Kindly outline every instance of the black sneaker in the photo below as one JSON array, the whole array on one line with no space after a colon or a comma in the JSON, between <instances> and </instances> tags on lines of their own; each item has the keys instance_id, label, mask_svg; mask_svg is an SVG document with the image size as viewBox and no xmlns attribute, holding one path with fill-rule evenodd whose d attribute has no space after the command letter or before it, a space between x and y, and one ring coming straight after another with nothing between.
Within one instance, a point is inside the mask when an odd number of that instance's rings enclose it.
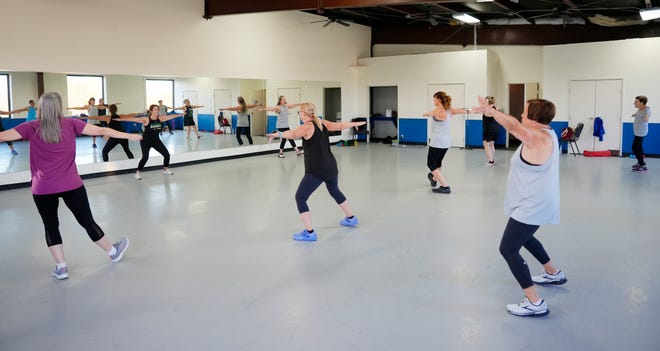
<instances>
[{"instance_id":1,"label":"black sneaker","mask_svg":"<svg viewBox=\"0 0 660 351\"><path fill-rule=\"evenodd\" d=\"M434 188L431 190L435 193L450 194L451 192L451 190L449 186L440 186L436 188Z\"/></svg>"},{"instance_id":2,"label":"black sneaker","mask_svg":"<svg viewBox=\"0 0 660 351\"><path fill-rule=\"evenodd\" d=\"M433 175L430 171L427 176L428 180L430 181L430 185L433 187L436 187L438 182L433 179Z\"/></svg>"},{"instance_id":3,"label":"black sneaker","mask_svg":"<svg viewBox=\"0 0 660 351\"><path fill-rule=\"evenodd\" d=\"M635 172L646 173L648 169L647 168L646 166L639 166L639 167L632 170Z\"/></svg>"}]
</instances>

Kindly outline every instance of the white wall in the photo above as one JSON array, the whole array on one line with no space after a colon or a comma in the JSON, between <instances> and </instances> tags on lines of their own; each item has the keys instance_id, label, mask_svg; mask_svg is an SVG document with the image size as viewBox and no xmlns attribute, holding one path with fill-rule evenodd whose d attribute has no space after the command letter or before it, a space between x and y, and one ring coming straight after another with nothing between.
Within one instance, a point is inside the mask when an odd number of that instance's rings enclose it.
<instances>
[{"instance_id":1,"label":"white wall","mask_svg":"<svg viewBox=\"0 0 660 351\"><path fill-rule=\"evenodd\" d=\"M466 102L476 103L476 96L487 94L488 86L488 51L484 50L455 52L368 58L359 60L358 111L358 116L369 116L369 86L398 86L398 118L417 118L427 111L427 85L434 84L465 83Z\"/></svg>"},{"instance_id":2,"label":"white wall","mask_svg":"<svg viewBox=\"0 0 660 351\"><path fill-rule=\"evenodd\" d=\"M543 83L543 47L539 46L495 46L479 45L477 49L490 51L493 55L489 62L489 71L496 75L489 83L488 90L485 94L495 96L498 102L498 106L508 112L508 83L521 83L536 82ZM471 52L475 50L473 46L462 47L461 45L408 45L380 44L374 46L372 50L373 57L448 52Z\"/></svg>"},{"instance_id":3,"label":"white wall","mask_svg":"<svg viewBox=\"0 0 660 351\"><path fill-rule=\"evenodd\" d=\"M568 121L569 93L569 80L623 79L622 95L622 118L624 122L631 122L630 116L635 110L633 106L635 96L646 95L649 99L649 107L660 100L660 90L659 86L660 74L660 38L648 38L594 43L548 46L544 48L543 68L544 78L544 97L554 102L557 108L557 116L555 120ZM650 121L657 123L654 119L653 113Z\"/></svg>"},{"instance_id":4,"label":"white wall","mask_svg":"<svg viewBox=\"0 0 660 351\"><path fill-rule=\"evenodd\" d=\"M355 77L348 67L355 64L358 58L370 55L370 28L356 24L346 27L333 25L323 28L320 23L308 23L317 20L318 16L297 11L214 17L208 21L203 19L203 0L97 0L93 1L1 0L3 28L15 28L0 37L3 53L0 70L107 74L114 75L200 77L243 78L291 80L336 81L353 86ZM342 95L346 110L357 105L350 101L352 95Z\"/></svg>"}]
</instances>

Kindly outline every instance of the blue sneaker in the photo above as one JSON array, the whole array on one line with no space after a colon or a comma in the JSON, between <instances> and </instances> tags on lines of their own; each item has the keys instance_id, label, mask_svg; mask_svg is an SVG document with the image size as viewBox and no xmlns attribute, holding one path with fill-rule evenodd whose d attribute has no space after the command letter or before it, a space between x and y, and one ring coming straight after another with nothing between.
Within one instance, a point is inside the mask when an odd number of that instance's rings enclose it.
<instances>
[{"instance_id":1,"label":"blue sneaker","mask_svg":"<svg viewBox=\"0 0 660 351\"><path fill-rule=\"evenodd\" d=\"M116 252L115 255L111 255L109 256L112 262L119 262L122 258L126 250L129 245L129 241L127 237L122 237L120 241L112 245L116 248Z\"/></svg>"},{"instance_id":2,"label":"blue sneaker","mask_svg":"<svg viewBox=\"0 0 660 351\"><path fill-rule=\"evenodd\" d=\"M309 232L305 229L302 230L302 231L293 235L293 239L297 241L308 241L312 242L317 240L317 236L315 231L311 233Z\"/></svg>"},{"instance_id":3,"label":"blue sneaker","mask_svg":"<svg viewBox=\"0 0 660 351\"><path fill-rule=\"evenodd\" d=\"M352 227L356 226L359 223L357 217L353 216L353 218L350 218L346 217L341 220L339 224L343 226Z\"/></svg>"},{"instance_id":4,"label":"blue sneaker","mask_svg":"<svg viewBox=\"0 0 660 351\"><path fill-rule=\"evenodd\" d=\"M66 267L59 269L56 266L54 271L50 274L54 277L59 280L61 280L69 278L68 272L68 268Z\"/></svg>"},{"instance_id":5,"label":"blue sneaker","mask_svg":"<svg viewBox=\"0 0 660 351\"><path fill-rule=\"evenodd\" d=\"M17 151L13 149L11 151L12 156L13 155L18 155Z\"/></svg>"}]
</instances>

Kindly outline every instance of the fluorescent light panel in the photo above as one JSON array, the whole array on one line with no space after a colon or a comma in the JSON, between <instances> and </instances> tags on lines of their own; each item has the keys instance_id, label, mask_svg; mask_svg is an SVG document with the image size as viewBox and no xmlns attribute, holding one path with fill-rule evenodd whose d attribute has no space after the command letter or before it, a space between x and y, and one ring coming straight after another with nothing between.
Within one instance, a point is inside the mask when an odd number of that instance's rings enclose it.
<instances>
[{"instance_id":1,"label":"fluorescent light panel","mask_svg":"<svg viewBox=\"0 0 660 351\"><path fill-rule=\"evenodd\" d=\"M652 8L650 9L641 9L640 11L640 15L642 19L642 20L647 21L652 20L658 18L660 18L660 8Z\"/></svg>"},{"instance_id":2,"label":"fluorescent light panel","mask_svg":"<svg viewBox=\"0 0 660 351\"><path fill-rule=\"evenodd\" d=\"M453 18L461 21L467 23L478 23L481 21L480 20L468 14L464 13L460 13L458 14L453 14L452 16Z\"/></svg>"},{"instance_id":3,"label":"fluorescent light panel","mask_svg":"<svg viewBox=\"0 0 660 351\"><path fill-rule=\"evenodd\" d=\"M485 2L494 2L494 0L477 0L478 3Z\"/></svg>"}]
</instances>

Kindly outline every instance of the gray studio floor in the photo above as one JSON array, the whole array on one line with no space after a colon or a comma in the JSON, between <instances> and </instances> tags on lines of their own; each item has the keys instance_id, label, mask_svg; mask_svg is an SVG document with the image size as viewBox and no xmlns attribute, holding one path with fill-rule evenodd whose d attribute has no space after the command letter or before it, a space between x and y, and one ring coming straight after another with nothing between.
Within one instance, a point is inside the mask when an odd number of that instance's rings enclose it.
<instances>
[{"instance_id":1,"label":"gray studio floor","mask_svg":"<svg viewBox=\"0 0 660 351\"><path fill-rule=\"evenodd\" d=\"M496 168L485 167L483 150L450 150L445 161L445 175L453 190L452 195L432 194L426 178L426 148L362 144L357 147L332 147L340 166L340 184L361 223L356 229L337 225L343 215L322 186L309 202L319 241L314 243L293 242L290 236L302 228L292 196L303 173L303 160L289 152L283 160L273 154L174 168L176 175L166 176L157 171L144 172L142 182L127 174L85 180L95 219L113 240L126 233L132 242L123 261L114 265L92 244L63 205L59 213L71 278L58 282L49 275L54 265L43 240L43 230L28 188L2 191L0 222L0 350L480 350L657 350L660 344L660 281L658 277L660 233L657 226L660 160L648 159L649 174L633 174L629 158L586 158L563 155L561 160L562 224L542 227L538 234L553 259L568 276L567 285L538 288L550 307L550 316L537 319L514 317L505 312L505 304L518 302L523 295L497 249L506 219L501 213L509 152L498 151ZM534 274L543 268L525 253Z\"/></svg>"}]
</instances>

